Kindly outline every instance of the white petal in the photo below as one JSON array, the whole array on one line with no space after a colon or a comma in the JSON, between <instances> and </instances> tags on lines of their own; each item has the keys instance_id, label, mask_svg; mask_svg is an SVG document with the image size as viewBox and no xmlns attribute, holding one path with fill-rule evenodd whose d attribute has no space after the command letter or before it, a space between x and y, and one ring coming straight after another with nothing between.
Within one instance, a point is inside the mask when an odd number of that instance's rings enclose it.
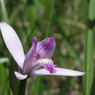
<instances>
[{"instance_id":1,"label":"white petal","mask_svg":"<svg viewBox=\"0 0 95 95\"><path fill-rule=\"evenodd\" d=\"M31 76L44 75L56 75L69 76L81 76L85 74L84 72L83 72L72 70L61 68L56 68L56 72L54 73L48 73L50 72L45 69L43 69L35 70L32 74L31 72Z\"/></svg>"},{"instance_id":2,"label":"white petal","mask_svg":"<svg viewBox=\"0 0 95 95\"><path fill-rule=\"evenodd\" d=\"M23 80L27 78L27 75L24 75L20 73L15 71L16 72L14 72L16 76L19 80Z\"/></svg>"},{"instance_id":3,"label":"white petal","mask_svg":"<svg viewBox=\"0 0 95 95\"><path fill-rule=\"evenodd\" d=\"M22 70L23 64L25 57L23 49L21 42L13 28L9 25L4 22L0 22L0 27L2 36L4 40L5 44L12 55L17 63Z\"/></svg>"}]
</instances>

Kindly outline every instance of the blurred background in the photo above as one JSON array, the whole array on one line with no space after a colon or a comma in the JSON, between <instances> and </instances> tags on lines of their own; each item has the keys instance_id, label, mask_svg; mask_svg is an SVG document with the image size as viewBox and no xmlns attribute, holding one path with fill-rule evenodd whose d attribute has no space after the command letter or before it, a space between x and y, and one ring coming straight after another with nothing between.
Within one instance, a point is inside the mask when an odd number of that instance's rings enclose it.
<instances>
[{"instance_id":1,"label":"blurred background","mask_svg":"<svg viewBox=\"0 0 95 95\"><path fill-rule=\"evenodd\" d=\"M95 11L94 13L95 5L95 0L0 0L0 21L4 21L9 24L14 28L20 39L24 47L25 54L29 50L32 44L31 41L32 37L36 36L38 40L39 41L40 41L48 37L54 37L56 41L56 46L55 51L52 58L57 66L59 67L76 70L86 72L86 75L83 77L76 77L54 76L40 76L28 79L26 95L95 95L95 91L93 90L94 84L94 80L93 82L94 74L93 76L94 70L94 25ZM18 66L17 65L11 56L4 43L1 34L0 35L0 95L17 95L18 86L19 82L14 75L14 70L19 70Z\"/></svg>"}]
</instances>

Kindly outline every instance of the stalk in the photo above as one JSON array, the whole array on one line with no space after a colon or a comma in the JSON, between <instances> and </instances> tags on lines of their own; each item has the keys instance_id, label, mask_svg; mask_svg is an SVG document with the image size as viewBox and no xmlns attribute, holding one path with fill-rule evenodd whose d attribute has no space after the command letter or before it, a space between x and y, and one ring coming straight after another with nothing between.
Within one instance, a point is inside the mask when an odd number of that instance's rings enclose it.
<instances>
[{"instance_id":1,"label":"stalk","mask_svg":"<svg viewBox=\"0 0 95 95\"><path fill-rule=\"evenodd\" d=\"M28 79L23 79L25 80L20 80L19 88L18 93L18 95L25 95L26 86L27 80Z\"/></svg>"}]
</instances>

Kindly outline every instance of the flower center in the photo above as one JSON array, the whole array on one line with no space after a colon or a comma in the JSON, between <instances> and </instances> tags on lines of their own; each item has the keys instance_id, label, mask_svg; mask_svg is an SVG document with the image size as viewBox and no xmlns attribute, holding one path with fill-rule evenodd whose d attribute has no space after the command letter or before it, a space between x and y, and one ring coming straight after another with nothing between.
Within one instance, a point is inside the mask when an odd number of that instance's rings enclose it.
<instances>
[{"instance_id":1,"label":"flower center","mask_svg":"<svg viewBox=\"0 0 95 95\"><path fill-rule=\"evenodd\" d=\"M57 66L53 64L55 63L51 60L53 59L39 59L37 62L47 70L51 73L55 73L56 71L55 66Z\"/></svg>"},{"instance_id":2,"label":"flower center","mask_svg":"<svg viewBox=\"0 0 95 95\"><path fill-rule=\"evenodd\" d=\"M35 52L34 57L36 57L37 60L38 58L39 60L40 56L37 52L36 54Z\"/></svg>"}]
</instances>

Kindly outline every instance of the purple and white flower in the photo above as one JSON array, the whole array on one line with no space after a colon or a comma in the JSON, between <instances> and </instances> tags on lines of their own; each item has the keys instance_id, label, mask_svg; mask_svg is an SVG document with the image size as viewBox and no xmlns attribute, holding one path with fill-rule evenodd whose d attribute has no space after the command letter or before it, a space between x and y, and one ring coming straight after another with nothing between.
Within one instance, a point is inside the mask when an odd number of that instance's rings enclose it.
<instances>
[{"instance_id":1,"label":"purple and white flower","mask_svg":"<svg viewBox=\"0 0 95 95\"><path fill-rule=\"evenodd\" d=\"M32 40L32 46L26 55L27 56L25 56L23 48L20 40L13 28L9 25L4 22L0 22L0 28L2 36L6 46L17 63L20 68L21 68L21 72L20 73L16 71L15 72L16 77L20 80L26 79L26 78L35 76L40 75L54 75L71 76L81 76L85 74L84 72L83 72L72 70L61 68L56 67L56 65L55 65L53 60L51 58L52 56L56 45L55 40L54 38L50 37L39 42L38 43L36 37L33 37ZM39 68L41 66L45 68L39 69Z\"/></svg>"}]
</instances>

